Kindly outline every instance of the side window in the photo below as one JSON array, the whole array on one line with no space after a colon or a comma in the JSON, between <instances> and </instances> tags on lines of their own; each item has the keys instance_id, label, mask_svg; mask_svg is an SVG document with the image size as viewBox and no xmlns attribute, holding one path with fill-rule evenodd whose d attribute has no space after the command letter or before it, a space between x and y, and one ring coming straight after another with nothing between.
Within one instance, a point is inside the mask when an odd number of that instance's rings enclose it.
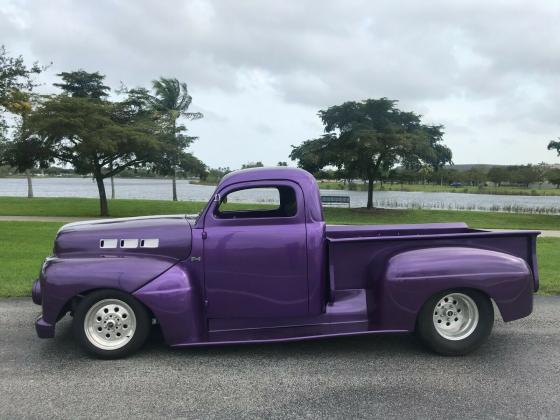
<instances>
[{"instance_id":1,"label":"side window","mask_svg":"<svg viewBox=\"0 0 560 420\"><path fill-rule=\"evenodd\" d=\"M297 212L297 201L295 192L292 187L284 186L271 186L269 187L258 187L235 190L220 198L220 203L216 207L214 215L218 218L225 219L250 218L294 217Z\"/></svg>"}]
</instances>

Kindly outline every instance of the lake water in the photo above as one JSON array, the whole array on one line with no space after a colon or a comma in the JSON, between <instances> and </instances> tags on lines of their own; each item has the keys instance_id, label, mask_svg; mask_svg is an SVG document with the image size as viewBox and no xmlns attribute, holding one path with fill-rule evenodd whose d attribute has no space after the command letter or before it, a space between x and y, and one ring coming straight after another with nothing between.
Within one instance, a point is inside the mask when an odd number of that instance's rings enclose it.
<instances>
[{"instance_id":1,"label":"lake water","mask_svg":"<svg viewBox=\"0 0 560 420\"><path fill-rule=\"evenodd\" d=\"M475 194L385 191L374 191L374 206L382 208L413 208L492 211L508 211L537 213L560 214L560 196L519 196ZM33 178L34 193L36 197L98 197L96 184L90 178L67 178ZM171 180L162 179L115 178L116 198L157 199L171 199ZM215 187L191 184L185 180L177 180L177 187L179 200L208 201ZM26 180L22 178L0 178L0 196L26 196L27 192ZM367 199L367 193L363 191L329 190L321 190L322 195L347 195L351 197L351 207L365 207ZM271 195L264 193L245 194L241 200L249 202L266 202L271 200ZM106 180L107 192L110 196L110 181Z\"/></svg>"}]
</instances>

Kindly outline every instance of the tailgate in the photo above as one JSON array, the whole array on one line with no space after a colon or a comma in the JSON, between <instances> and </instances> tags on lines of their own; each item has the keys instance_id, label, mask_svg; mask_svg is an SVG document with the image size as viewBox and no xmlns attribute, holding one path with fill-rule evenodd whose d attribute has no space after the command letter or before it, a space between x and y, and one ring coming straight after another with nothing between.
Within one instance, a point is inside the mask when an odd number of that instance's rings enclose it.
<instances>
[{"instance_id":1,"label":"tailgate","mask_svg":"<svg viewBox=\"0 0 560 420\"><path fill-rule=\"evenodd\" d=\"M539 288L539 275L538 271L537 252L537 237L540 232L530 236L529 240L530 256L530 260L528 262L533 273L534 292L537 292Z\"/></svg>"}]
</instances>

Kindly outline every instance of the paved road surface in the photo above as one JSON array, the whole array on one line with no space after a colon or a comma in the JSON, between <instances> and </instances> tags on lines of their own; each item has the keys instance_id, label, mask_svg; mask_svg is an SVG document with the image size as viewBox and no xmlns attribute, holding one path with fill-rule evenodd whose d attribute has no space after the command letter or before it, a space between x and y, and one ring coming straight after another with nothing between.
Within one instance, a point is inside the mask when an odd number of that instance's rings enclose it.
<instances>
[{"instance_id":1,"label":"paved road surface","mask_svg":"<svg viewBox=\"0 0 560 420\"><path fill-rule=\"evenodd\" d=\"M392 417L407 418L461 418L560 417L560 297L537 297L535 313L527 319L508 324L498 321L489 342L473 355L459 358L445 358L428 353L409 335L353 337L281 344L232 346L174 350L167 348L157 339L152 339L145 350L130 359L114 361L99 361L85 357L73 342L68 318L60 322L55 340L39 340L31 326L38 308L27 299L0 300L0 418L112 418L131 417L154 418L166 417L201 418L353 418Z\"/></svg>"}]
</instances>

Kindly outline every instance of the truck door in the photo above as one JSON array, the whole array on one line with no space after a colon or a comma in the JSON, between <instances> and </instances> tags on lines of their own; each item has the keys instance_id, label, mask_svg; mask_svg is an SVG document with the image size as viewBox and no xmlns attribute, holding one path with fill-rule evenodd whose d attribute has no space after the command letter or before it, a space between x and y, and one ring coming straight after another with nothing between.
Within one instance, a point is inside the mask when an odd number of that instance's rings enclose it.
<instances>
[{"instance_id":1,"label":"truck door","mask_svg":"<svg viewBox=\"0 0 560 420\"><path fill-rule=\"evenodd\" d=\"M306 315L308 311L308 292L306 230L303 193L298 184L288 181L258 182L233 184L219 191L205 213L204 228L205 235L203 259L204 263L206 295L208 302L208 318L280 317ZM243 200L262 200L261 204L244 204Z\"/></svg>"}]
</instances>

